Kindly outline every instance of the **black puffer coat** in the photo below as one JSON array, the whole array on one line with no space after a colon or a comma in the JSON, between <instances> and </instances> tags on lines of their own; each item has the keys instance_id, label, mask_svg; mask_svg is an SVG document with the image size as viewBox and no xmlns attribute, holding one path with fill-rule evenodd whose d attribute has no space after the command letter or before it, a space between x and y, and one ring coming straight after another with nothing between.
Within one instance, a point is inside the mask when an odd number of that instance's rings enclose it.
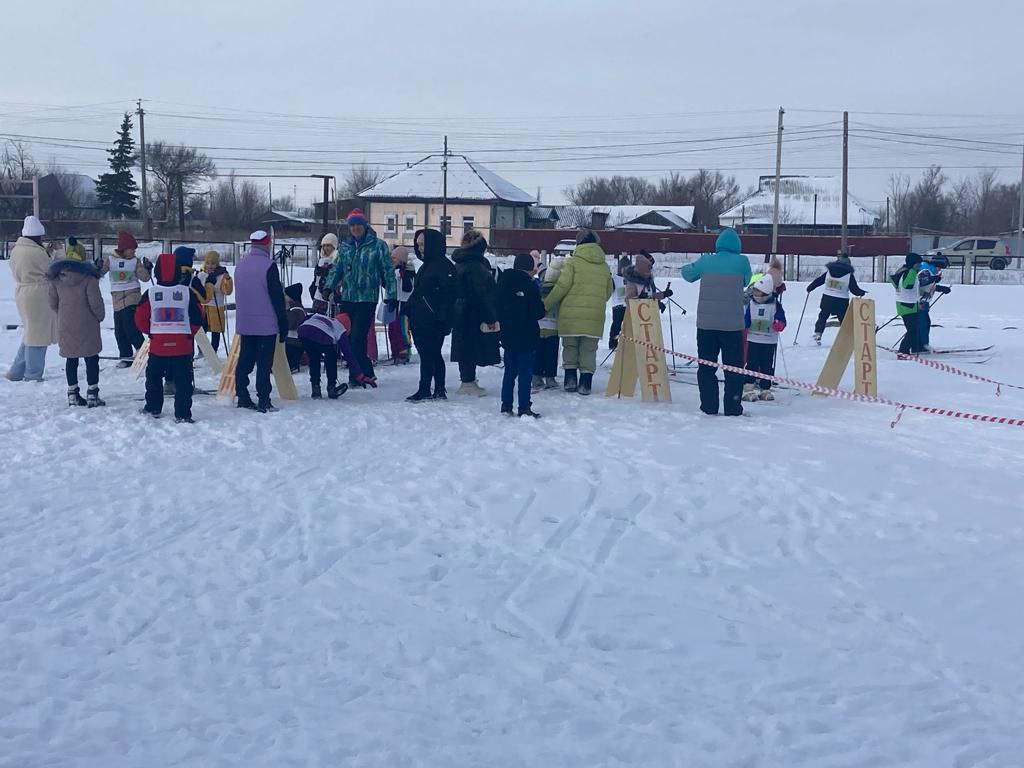
<instances>
[{"instance_id":1,"label":"black puffer coat","mask_svg":"<svg viewBox=\"0 0 1024 768\"><path fill-rule=\"evenodd\" d=\"M471 245L456 250L452 258L456 266L458 292L455 304L451 358L453 362L486 366L497 365L501 361L497 333L483 333L480 328L481 324L493 324L497 322L496 284L491 267L484 255L487 247L486 241L481 238Z\"/></svg>"},{"instance_id":2,"label":"black puffer coat","mask_svg":"<svg viewBox=\"0 0 1024 768\"><path fill-rule=\"evenodd\" d=\"M416 240L422 233L424 238L424 252L415 246L415 254L424 263L415 275L414 290L408 301L408 309L413 335L434 336L445 336L451 333L454 307L457 294L457 282L455 265L446 257L444 238L439 231L431 229L416 231Z\"/></svg>"}]
</instances>

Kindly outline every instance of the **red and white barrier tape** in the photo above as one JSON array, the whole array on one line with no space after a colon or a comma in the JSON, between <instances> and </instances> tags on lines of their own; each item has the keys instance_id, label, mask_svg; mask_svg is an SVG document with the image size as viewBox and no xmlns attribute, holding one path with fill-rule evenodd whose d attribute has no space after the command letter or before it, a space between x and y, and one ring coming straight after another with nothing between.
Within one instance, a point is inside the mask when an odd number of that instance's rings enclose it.
<instances>
[{"instance_id":1,"label":"red and white barrier tape","mask_svg":"<svg viewBox=\"0 0 1024 768\"><path fill-rule=\"evenodd\" d=\"M899 350L879 345L879 348L894 354L901 360L908 360L942 371L974 380L996 385L996 396L1001 395L1001 388L1006 387L1024 390L1024 386L1001 382L966 371L947 364L915 355L901 352Z\"/></svg>"},{"instance_id":2,"label":"red and white barrier tape","mask_svg":"<svg viewBox=\"0 0 1024 768\"><path fill-rule=\"evenodd\" d=\"M914 410L924 413L981 422L1001 424L1011 426L1024 426L1024 418L1014 418L983 415L942 408L937 408L904 403L894 400L826 387L798 380L764 374L717 362L704 360L694 356L669 350L651 343L631 338L623 334L619 337L621 341L629 342L670 355L729 372L791 386L819 394L846 400L887 405L897 408L898 412L891 425L894 429L906 409Z\"/></svg>"}]
</instances>

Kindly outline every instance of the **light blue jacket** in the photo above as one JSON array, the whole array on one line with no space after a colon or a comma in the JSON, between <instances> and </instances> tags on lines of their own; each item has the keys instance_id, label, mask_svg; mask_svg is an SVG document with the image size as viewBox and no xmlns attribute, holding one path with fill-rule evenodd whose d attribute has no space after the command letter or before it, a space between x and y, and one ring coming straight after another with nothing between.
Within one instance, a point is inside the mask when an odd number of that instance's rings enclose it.
<instances>
[{"instance_id":1,"label":"light blue jacket","mask_svg":"<svg viewBox=\"0 0 1024 768\"><path fill-rule=\"evenodd\" d=\"M696 323L699 330L740 331L744 328L745 295L744 290L752 275L749 259L741 253L741 242L737 233L729 227L721 233L716 242L716 254L704 254L696 261L682 267L681 276L688 282L701 281Z\"/></svg>"}]
</instances>

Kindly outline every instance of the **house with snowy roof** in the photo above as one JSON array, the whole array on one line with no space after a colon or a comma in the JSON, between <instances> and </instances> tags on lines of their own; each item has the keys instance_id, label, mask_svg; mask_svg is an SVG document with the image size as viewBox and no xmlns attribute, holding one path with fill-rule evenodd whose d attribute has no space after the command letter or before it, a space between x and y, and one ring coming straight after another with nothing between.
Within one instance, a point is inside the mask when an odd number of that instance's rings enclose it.
<instances>
[{"instance_id":1,"label":"house with snowy roof","mask_svg":"<svg viewBox=\"0 0 1024 768\"><path fill-rule=\"evenodd\" d=\"M781 232L838 235L841 229L842 186L839 177L793 176L781 176L779 188L779 223ZM769 232L773 225L775 176L760 176L757 191L719 216L719 225L749 232ZM848 193L848 231L850 235L870 234L878 224L878 216L871 211L852 194Z\"/></svg>"},{"instance_id":2,"label":"house with snowy roof","mask_svg":"<svg viewBox=\"0 0 1024 768\"><path fill-rule=\"evenodd\" d=\"M447 181L443 172L444 155L437 154L428 156L359 193L358 197L366 202L366 213L377 234L392 245L411 245L415 231L427 225L447 232L448 247L458 246L463 232L468 229L479 229L489 240L491 229L526 228L528 208L537 201L531 195L466 156L449 154L447 158ZM447 199L447 221L442 221L444 202Z\"/></svg>"},{"instance_id":3,"label":"house with snowy roof","mask_svg":"<svg viewBox=\"0 0 1024 768\"><path fill-rule=\"evenodd\" d=\"M693 229L694 206L618 205L568 205L555 207L560 227L569 228L585 226L596 229L624 229L642 231L684 231Z\"/></svg>"}]
</instances>

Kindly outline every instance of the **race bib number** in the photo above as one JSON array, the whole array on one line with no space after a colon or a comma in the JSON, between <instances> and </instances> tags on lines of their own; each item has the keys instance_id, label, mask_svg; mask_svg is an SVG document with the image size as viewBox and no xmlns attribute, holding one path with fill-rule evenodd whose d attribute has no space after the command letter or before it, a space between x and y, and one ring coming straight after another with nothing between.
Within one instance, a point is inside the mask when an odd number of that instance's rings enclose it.
<instances>
[{"instance_id":1,"label":"race bib number","mask_svg":"<svg viewBox=\"0 0 1024 768\"><path fill-rule=\"evenodd\" d=\"M834 278L828 278L826 281L826 288L836 291L842 291L844 288L842 281Z\"/></svg>"},{"instance_id":2,"label":"race bib number","mask_svg":"<svg viewBox=\"0 0 1024 768\"><path fill-rule=\"evenodd\" d=\"M751 320L751 332L758 334L766 334L771 333L771 320L757 318Z\"/></svg>"}]
</instances>

